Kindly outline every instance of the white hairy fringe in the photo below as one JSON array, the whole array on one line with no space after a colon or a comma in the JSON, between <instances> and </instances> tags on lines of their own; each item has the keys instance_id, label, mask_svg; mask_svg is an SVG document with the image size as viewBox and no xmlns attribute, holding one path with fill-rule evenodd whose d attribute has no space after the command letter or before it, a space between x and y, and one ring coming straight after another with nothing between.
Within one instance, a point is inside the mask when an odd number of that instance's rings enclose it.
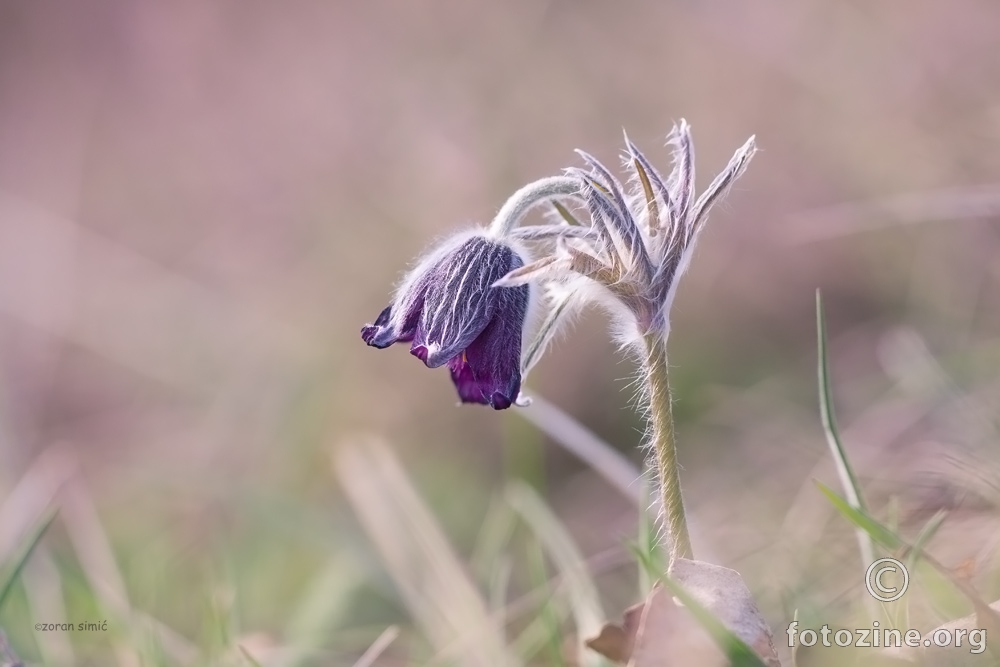
<instances>
[{"instance_id":1,"label":"white hairy fringe","mask_svg":"<svg viewBox=\"0 0 1000 667\"><path fill-rule=\"evenodd\" d=\"M529 291L528 305L522 326L522 347L529 331L536 330L540 323L544 314L544 300L540 294L541 290L539 285L534 283L528 283ZM506 244L516 252L527 266L534 260L532 251L527 244L513 238L497 239L486 236L495 242Z\"/></svg>"},{"instance_id":2,"label":"white hairy fringe","mask_svg":"<svg viewBox=\"0 0 1000 667\"><path fill-rule=\"evenodd\" d=\"M563 335L574 323L586 302L580 293L580 288L584 282L583 278L573 281L548 281L540 284L538 303L534 317L530 324L526 324L524 341L531 340L531 345L522 345L526 351L535 347L532 359L522 358L522 382L552 344ZM540 330L548 321L550 313L556 317L547 331ZM555 316L555 310L561 307L561 311ZM531 335L526 335L530 329Z\"/></svg>"},{"instance_id":3,"label":"white hairy fringe","mask_svg":"<svg viewBox=\"0 0 1000 667\"><path fill-rule=\"evenodd\" d=\"M417 281L431 268L446 255L456 249L469 239L479 234L477 229L455 231L446 237L435 239L425 251L418 256L413 266L405 272L394 291L392 300L393 308L389 326L396 328L402 327L406 312L397 306L406 294L410 293Z\"/></svg>"}]
</instances>

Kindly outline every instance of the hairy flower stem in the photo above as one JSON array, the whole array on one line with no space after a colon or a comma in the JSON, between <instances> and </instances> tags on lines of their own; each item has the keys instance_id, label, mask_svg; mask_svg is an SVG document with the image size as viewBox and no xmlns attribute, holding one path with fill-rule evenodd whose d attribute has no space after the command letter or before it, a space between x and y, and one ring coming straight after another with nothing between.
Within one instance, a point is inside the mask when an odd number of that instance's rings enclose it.
<instances>
[{"instance_id":1,"label":"hairy flower stem","mask_svg":"<svg viewBox=\"0 0 1000 667\"><path fill-rule=\"evenodd\" d=\"M561 196L570 196L578 194L580 190L580 180L568 177L551 177L538 180L524 186L511 195L490 224L489 231L494 238L502 238L508 235L519 223L524 216L535 206L548 199Z\"/></svg>"},{"instance_id":2,"label":"hairy flower stem","mask_svg":"<svg viewBox=\"0 0 1000 667\"><path fill-rule=\"evenodd\" d=\"M687 526L678 470L672 409L672 402L667 361L665 337L657 332L645 335L645 375L649 405L649 418L650 436L655 450L658 480L661 494L663 520L671 541L669 563L673 563L678 558L694 558Z\"/></svg>"}]
</instances>

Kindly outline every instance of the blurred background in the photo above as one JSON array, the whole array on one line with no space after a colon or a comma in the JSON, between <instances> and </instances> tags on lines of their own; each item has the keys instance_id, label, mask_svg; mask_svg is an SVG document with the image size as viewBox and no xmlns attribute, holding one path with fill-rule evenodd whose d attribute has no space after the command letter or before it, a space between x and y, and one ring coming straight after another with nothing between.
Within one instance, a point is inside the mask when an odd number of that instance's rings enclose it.
<instances>
[{"instance_id":1,"label":"blurred background","mask_svg":"<svg viewBox=\"0 0 1000 667\"><path fill-rule=\"evenodd\" d=\"M400 631L379 664L421 664L443 650L404 584L388 549L356 506L390 496L337 452L392 452L471 581L489 581L505 561L510 582L500 608L544 583L558 564L526 557L516 539L484 537L484 526L503 524L511 487L543 503L587 561L607 618L640 599L629 549L639 524L636 503L514 410L459 407L446 372L430 372L400 347L380 352L363 346L358 330L378 314L411 259L450 230L489 220L514 188L577 163L575 147L615 164L625 130L664 171L670 164L664 138L677 119L692 123L702 188L752 133L762 151L713 218L675 304L670 345L682 474L698 557L740 570L778 633L797 607L828 619L859 603L860 565L850 528L814 489L813 477L837 484L816 407L815 289L825 294L834 392L845 442L875 508L911 534L941 508L951 513L933 546L949 566L965 565L985 596L1000 596L996 565L1000 474L996 427L1000 357L1000 6L993 2L586 2L515 0L501 3L185 2L0 3L0 518L0 563L54 502L64 508L24 570L0 621L22 658L54 664L124 664L143 642L123 632L35 633L33 623L122 618L127 610L171 629L164 665L196 646L219 665L236 639L266 657L303 624L314 645L306 664L352 664L387 626ZM631 408L633 365L609 342L604 314L587 311L533 372L528 391L561 408L638 467L642 424ZM928 605L928 617L962 611L955 600Z\"/></svg>"}]
</instances>

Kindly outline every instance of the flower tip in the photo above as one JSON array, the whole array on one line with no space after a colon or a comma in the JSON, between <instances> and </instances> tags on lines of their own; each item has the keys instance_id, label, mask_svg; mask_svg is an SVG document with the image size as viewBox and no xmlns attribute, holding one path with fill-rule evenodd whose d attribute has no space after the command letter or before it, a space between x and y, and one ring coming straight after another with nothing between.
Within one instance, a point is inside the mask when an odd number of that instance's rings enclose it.
<instances>
[{"instance_id":1,"label":"flower tip","mask_svg":"<svg viewBox=\"0 0 1000 667\"><path fill-rule=\"evenodd\" d=\"M362 327L360 331L362 339L367 345L371 346L375 336L378 331L378 328L372 325L367 325Z\"/></svg>"},{"instance_id":2,"label":"flower tip","mask_svg":"<svg viewBox=\"0 0 1000 667\"><path fill-rule=\"evenodd\" d=\"M375 324L362 327L361 332L361 336L364 342L369 346L379 349L383 349L390 346L395 341L391 340L384 340L386 336L381 336L385 328Z\"/></svg>"},{"instance_id":3,"label":"flower tip","mask_svg":"<svg viewBox=\"0 0 1000 667\"><path fill-rule=\"evenodd\" d=\"M441 348L433 343L427 344L418 344L416 343L411 346L410 353L419 359L429 368L437 368L448 362L450 358L441 358Z\"/></svg>"},{"instance_id":4,"label":"flower tip","mask_svg":"<svg viewBox=\"0 0 1000 667\"><path fill-rule=\"evenodd\" d=\"M495 392L490 396L489 403L495 410L501 410L509 408L512 404L511 399L500 392Z\"/></svg>"},{"instance_id":5,"label":"flower tip","mask_svg":"<svg viewBox=\"0 0 1000 667\"><path fill-rule=\"evenodd\" d=\"M391 305L382 310L374 323L365 325L361 330L361 336L363 340L367 345L381 349L388 347L399 340L399 335L394 335L394 331L390 325L391 311Z\"/></svg>"},{"instance_id":6,"label":"flower tip","mask_svg":"<svg viewBox=\"0 0 1000 667\"><path fill-rule=\"evenodd\" d=\"M429 366L428 361L428 350L426 346L422 345L415 344L411 347L410 352L411 354L419 359L424 363Z\"/></svg>"}]
</instances>

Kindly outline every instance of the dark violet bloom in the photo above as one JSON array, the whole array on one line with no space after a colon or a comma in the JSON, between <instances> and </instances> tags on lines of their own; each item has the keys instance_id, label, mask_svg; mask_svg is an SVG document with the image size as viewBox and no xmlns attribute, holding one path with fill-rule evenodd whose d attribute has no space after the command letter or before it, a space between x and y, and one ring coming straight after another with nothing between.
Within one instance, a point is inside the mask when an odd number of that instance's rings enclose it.
<instances>
[{"instance_id":1,"label":"dark violet bloom","mask_svg":"<svg viewBox=\"0 0 1000 667\"><path fill-rule=\"evenodd\" d=\"M529 286L493 287L494 283L511 271L524 265L521 256L508 245L479 234L454 238L427 256L407 277L390 305L383 310L375 321L361 330L362 337L369 346L384 348L398 342L411 342L411 352L432 369L447 364L462 402L487 404L498 410L508 408L517 398L520 389L522 331L529 300Z\"/></svg>"}]
</instances>

